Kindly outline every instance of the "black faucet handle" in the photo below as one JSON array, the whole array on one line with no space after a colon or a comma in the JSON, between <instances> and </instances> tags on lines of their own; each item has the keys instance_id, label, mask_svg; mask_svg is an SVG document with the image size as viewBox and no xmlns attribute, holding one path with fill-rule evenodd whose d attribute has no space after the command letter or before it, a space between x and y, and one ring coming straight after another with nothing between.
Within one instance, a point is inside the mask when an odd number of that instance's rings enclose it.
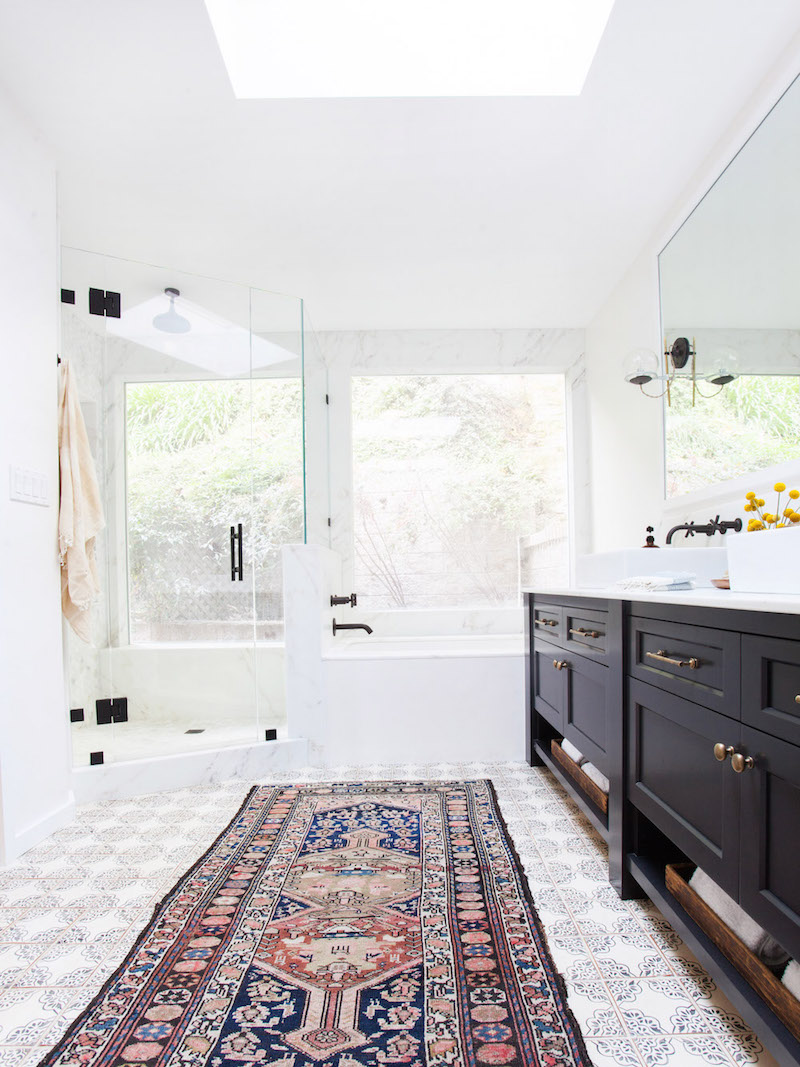
<instances>
[{"instance_id":1,"label":"black faucet handle","mask_svg":"<svg viewBox=\"0 0 800 1067\"><path fill-rule=\"evenodd\" d=\"M352 608L357 606L357 593L353 593L345 596L331 595L330 600L330 605L332 606L344 605L349 604Z\"/></svg>"}]
</instances>

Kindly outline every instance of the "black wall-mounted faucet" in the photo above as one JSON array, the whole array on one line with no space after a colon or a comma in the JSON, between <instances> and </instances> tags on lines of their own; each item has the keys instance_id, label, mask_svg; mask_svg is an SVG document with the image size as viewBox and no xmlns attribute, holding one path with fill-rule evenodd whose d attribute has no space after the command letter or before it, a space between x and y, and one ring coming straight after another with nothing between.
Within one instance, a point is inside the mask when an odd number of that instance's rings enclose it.
<instances>
[{"instance_id":1,"label":"black wall-mounted faucet","mask_svg":"<svg viewBox=\"0 0 800 1067\"><path fill-rule=\"evenodd\" d=\"M332 631L334 636L336 636L338 630L363 630L368 634L373 633L372 628L365 624L361 623L338 624L334 618L332 621Z\"/></svg>"},{"instance_id":2,"label":"black wall-mounted faucet","mask_svg":"<svg viewBox=\"0 0 800 1067\"><path fill-rule=\"evenodd\" d=\"M685 538L703 533L710 537L717 532L724 535L729 529L739 533L742 528L742 518L737 518L733 520L723 520L717 515L715 519L711 520L706 524L697 524L693 522L686 524L681 524L674 527L668 532L665 543L669 545L675 533L685 530Z\"/></svg>"}]
</instances>

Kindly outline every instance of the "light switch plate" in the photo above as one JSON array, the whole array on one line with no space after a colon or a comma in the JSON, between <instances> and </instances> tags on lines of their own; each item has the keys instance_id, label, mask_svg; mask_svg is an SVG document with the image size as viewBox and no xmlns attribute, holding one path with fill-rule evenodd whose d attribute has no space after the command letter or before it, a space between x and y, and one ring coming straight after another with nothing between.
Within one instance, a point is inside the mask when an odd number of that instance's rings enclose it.
<instances>
[{"instance_id":1,"label":"light switch plate","mask_svg":"<svg viewBox=\"0 0 800 1067\"><path fill-rule=\"evenodd\" d=\"M45 507L49 506L49 491L47 474L32 469L14 466L9 466L10 499L21 502Z\"/></svg>"}]
</instances>

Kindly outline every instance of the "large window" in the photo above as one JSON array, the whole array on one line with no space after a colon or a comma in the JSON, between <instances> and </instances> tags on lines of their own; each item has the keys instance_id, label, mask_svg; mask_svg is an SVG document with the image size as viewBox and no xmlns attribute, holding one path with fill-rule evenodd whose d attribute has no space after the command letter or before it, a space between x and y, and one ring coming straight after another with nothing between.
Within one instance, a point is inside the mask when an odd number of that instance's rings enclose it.
<instances>
[{"instance_id":1,"label":"large window","mask_svg":"<svg viewBox=\"0 0 800 1067\"><path fill-rule=\"evenodd\" d=\"M376 609L508 606L519 604L520 570L526 556L545 560L546 577L557 582L567 580L567 482L564 375L516 374L355 376L352 389L355 535L355 585L364 604Z\"/></svg>"}]
</instances>

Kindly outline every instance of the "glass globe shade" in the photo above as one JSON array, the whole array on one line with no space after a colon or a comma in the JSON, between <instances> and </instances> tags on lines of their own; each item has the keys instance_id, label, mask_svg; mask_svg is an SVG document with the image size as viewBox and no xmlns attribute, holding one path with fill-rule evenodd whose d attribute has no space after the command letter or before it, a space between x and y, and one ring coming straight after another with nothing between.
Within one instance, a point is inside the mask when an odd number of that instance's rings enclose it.
<instances>
[{"instance_id":1,"label":"glass globe shade","mask_svg":"<svg viewBox=\"0 0 800 1067\"><path fill-rule=\"evenodd\" d=\"M705 380L714 385L722 386L734 380L739 374L739 359L736 350L729 346L719 346L713 349L706 364L704 376Z\"/></svg>"},{"instance_id":2,"label":"glass globe shade","mask_svg":"<svg viewBox=\"0 0 800 1067\"><path fill-rule=\"evenodd\" d=\"M644 348L637 348L629 353L624 362L624 373L625 381L641 386L659 376L660 372L659 359L655 352Z\"/></svg>"}]
</instances>

